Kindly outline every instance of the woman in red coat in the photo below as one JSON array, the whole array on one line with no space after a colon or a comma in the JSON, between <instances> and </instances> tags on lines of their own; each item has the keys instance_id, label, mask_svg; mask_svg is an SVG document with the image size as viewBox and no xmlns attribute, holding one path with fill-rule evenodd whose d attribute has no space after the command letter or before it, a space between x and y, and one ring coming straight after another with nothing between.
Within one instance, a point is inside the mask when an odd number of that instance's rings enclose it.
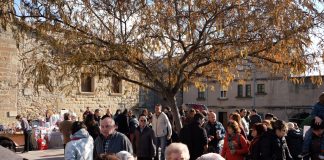
<instances>
[{"instance_id":1,"label":"woman in red coat","mask_svg":"<svg viewBox=\"0 0 324 160\"><path fill-rule=\"evenodd\" d=\"M225 136L223 149L221 155L227 160L244 160L244 156L248 153L248 147L249 149L248 143L242 134L240 134L241 131L239 126L237 122L232 120L230 120L227 125L227 133Z\"/></svg>"},{"instance_id":2,"label":"woman in red coat","mask_svg":"<svg viewBox=\"0 0 324 160\"><path fill-rule=\"evenodd\" d=\"M245 132L242 124L242 120L241 116L237 113L233 113L231 117L230 116L230 120L233 120L237 122L240 129L240 134L244 136L245 139L247 139L247 137L246 132Z\"/></svg>"}]
</instances>

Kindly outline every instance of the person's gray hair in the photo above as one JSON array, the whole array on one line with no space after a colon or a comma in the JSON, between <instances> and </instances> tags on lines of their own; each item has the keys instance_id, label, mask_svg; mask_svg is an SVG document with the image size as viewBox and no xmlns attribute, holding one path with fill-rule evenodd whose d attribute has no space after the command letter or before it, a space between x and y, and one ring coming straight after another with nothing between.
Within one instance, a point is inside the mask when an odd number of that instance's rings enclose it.
<instances>
[{"instance_id":1,"label":"person's gray hair","mask_svg":"<svg viewBox=\"0 0 324 160\"><path fill-rule=\"evenodd\" d=\"M288 122L287 125L288 129L294 129L294 123L290 122Z\"/></svg>"},{"instance_id":2,"label":"person's gray hair","mask_svg":"<svg viewBox=\"0 0 324 160\"><path fill-rule=\"evenodd\" d=\"M185 144L181 143L172 143L166 148L165 153L166 160L169 160L172 153L177 153L182 155L184 157L180 157L183 158L183 160L189 160L190 158L190 156L188 148Z\"/></svg>"},{"instance_id":3,"label":"person's gray hair","mask_svg":"<svg viewBox=\"0 0 324 160\"><path fill-rule=\"evenodd\" d=\"M225 160L222 156L216 153L207 153L209 154L205 154L201 156L198 158L196 159L199 160Z\"/></svg>"},{"instance_id":4,"label":"person's gray hair","mask_svg":"<svg viewBox=\"0 0 324 160\"><path fill-rule=\"evenodd\" d=\"M126 151L121 151L117 153L116 156L121 160L134 160L134 158L131 153L130 153Z\"/></svg>"}]
</instances>

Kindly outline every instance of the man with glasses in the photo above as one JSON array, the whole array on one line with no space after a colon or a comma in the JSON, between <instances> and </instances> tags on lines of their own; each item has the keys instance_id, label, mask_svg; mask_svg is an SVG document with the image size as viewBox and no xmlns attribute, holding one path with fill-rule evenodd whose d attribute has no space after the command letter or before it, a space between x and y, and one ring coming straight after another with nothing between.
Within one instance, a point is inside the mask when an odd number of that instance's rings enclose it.
<instances>
[{"instance_id":1,"label":"man with glasses","mask_svg":"<svg viewBox=\"0 0 324 160\"><path fill-rule=\"evenodd\" d=\"M116 131L116 127L115 122L112 118L108 117L105 118L100 121L100 134L96 139L94 143L94 151L95 157L99 157L101 153L102 154L108 154L117 153L121 151L126 151L132 154L133 150L132 145L129 139L123 134Z\"/></svg>"},{"instance_id":2,"label":"man with glasses","mask_svg":"<svg viewBox=\"0 0 324 160\"><path fill-rule=\"evenodd\" d=\"M136 147L134 148L137 158L137 160L152 160L152 159L155 155L155 145L156 141L155 140L155 136L154 132L147 124L147 117L144 115L140 115L139 120L139 127L136 128L135 133L135 145Z\"/></svg>"}]
</instances>

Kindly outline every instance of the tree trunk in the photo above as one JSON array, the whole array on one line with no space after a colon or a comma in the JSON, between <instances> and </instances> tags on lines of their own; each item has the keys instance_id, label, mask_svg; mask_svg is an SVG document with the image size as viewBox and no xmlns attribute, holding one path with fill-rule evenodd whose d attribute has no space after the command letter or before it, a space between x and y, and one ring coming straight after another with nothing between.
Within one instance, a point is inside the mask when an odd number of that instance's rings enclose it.
<instances>
[{"instance_id":1,"label":"tree trunk","mask_svg":"<svg viewBox=\"0 0 324 160\"><path fill-rule=\"evenodd\" d=\"M182 125L181 118L179 112L179 107L178 109L175 96L173 93L173 96L169 96L165 98L167 98L167 102L168 104L171 108L173 117L175 124L175 129L177 133L180 133L181 127L182 129Z\"/></svg>"}]
</instances>

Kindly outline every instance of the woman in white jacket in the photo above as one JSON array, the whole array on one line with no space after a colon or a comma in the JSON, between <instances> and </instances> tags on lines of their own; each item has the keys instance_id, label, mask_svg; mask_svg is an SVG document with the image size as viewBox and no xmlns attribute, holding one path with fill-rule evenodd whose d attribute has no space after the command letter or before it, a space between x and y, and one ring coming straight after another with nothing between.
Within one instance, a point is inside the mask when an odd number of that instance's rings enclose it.
<instances>
[{"instance_id":1,"label":"woman in white jacket","mask_svg":"<svg viewBox=\"0 0 324 160\"><path fill-rule=\"evenodd\" d=\"M83 122L82 122L77 121L72 124L71 133L72 133L71 140L71 141L66 144L65 153L65 160L93 160L93 154L94 142L92 137L91 137L86 129L86 127Z\"/></svg>"}]
</instances>

